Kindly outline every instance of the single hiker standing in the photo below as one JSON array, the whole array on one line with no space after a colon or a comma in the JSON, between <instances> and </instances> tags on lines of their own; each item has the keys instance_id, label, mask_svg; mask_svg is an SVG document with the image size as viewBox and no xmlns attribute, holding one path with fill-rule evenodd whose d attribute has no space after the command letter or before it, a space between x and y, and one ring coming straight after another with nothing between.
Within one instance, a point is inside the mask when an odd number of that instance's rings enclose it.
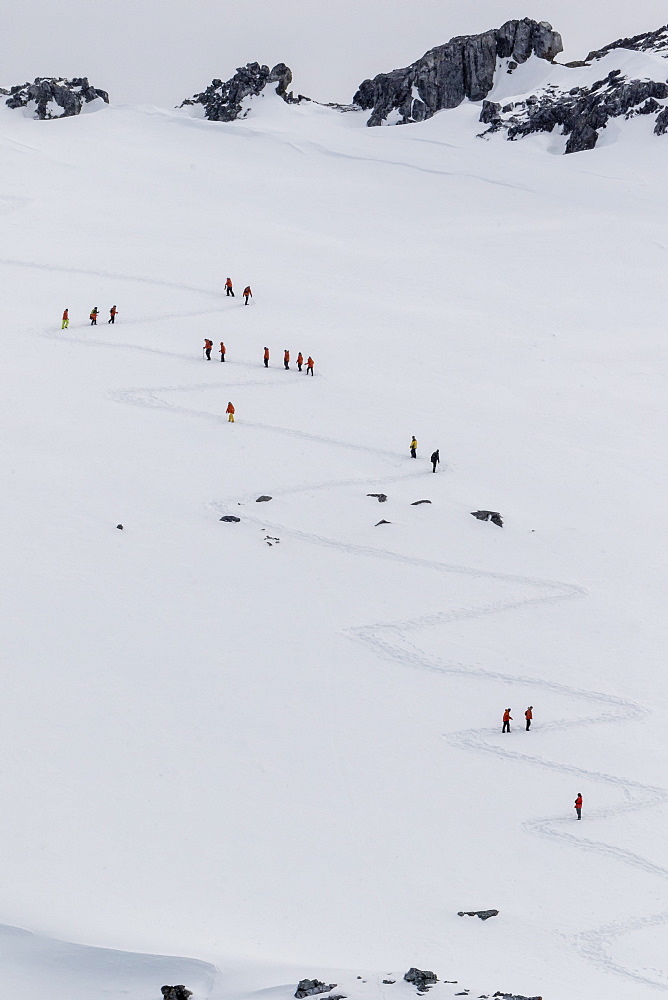
<instances>
[{"instance_id":1,"label":"single hiker standing","mask_svg":"<svg viewBox=\"0 0 668 1000\"><path fill-rule=\"evenodd\" d=\"M303 361L304 361L302 352L300 350L297 357L297 361L298 371L301 372L302 370Z\"/></svg>"},{"instance_id":2,"label":"single hiker standing","mask_svg":"<svg viewBox=\"0 0 668 1000\"><path fill-rule=\"evenodd\" d=\"M96 305L91 312L90 315L91 326L97 325L97 316L99 315L99 311Z\"/></svg>"},{"instance_id":3,"label":"single hiker standing","mask_svg":"<svg viewBox=\"0 0 668 1000\"><path fill-rule=\"evenodd\" d=\"M252 291L250 285L247 285L244 289L243 294L245 300L245 304L247 307L249 298L252 298Z\"/></svg>"},{"instance_id":4,"label":"single hiker standing","mask_svg":"<svg viewBox=\"0 0 668 1000\"><path fill-rule=\"evenodd\" d=\"M532 723L533 716L532 712L533 706L528 706L525 712L526 726L526 731L529 731Z\"/></svg>"},{"instance_id":5,"label":"single hiker standing","mask_svg":"<svg viewBox=\"0 0 668 1000\"><path fill-rule=\"evenodd\" d=\"M69 310L70 309L66 308L63 313L62 318L62 322L61 329L67 329L69 326Z\"/></svg>"},{"instance_id":6,"label":"single hiker standing","mask_svg":"<svg viewBox=\"0 0 668 1000\"><path fill-rule=\"evenodd\" d=\"M440 463L439 449L436 449L431 455L430 461L432 462L433 469L433 473L435 473L437 464Z\"/></svg>"},{"instance_id":7,"label":"single hiker standing","mask_svg":"<svg viewBox=\"0 0 668 1000\"><path fill-rule=\"evenodd\" d=\"M284 352L284 366L285 370L288 370L289 368L290 355L289 350L285 349Z\"/></svg>"},{"instance_id":8,"label":"single hiker standing","mask_svg":"<svg viewBox=\"0 0 668 1000\"><path fill-rule=\"evenodd\" d=\"M264 346L264 353L263 357L264 363L265 368L268 368L269 364L270 354L268 347Z\"/></svg>"},{"instance_id":9,"label":"single hiker standing","mask_svg":"<svg viewBox=\"0 0 668 1000\"><path fill-rule=\"evenodd\" d=\"M231 278L227 277L225 282L226 296L230 296L234 297L233 284Z\"/></svg>"},{"instance_id":10,"label":"single hiker standing","mask_svg":"<svg viewBox=\"0 0 668 1000\"><path fill-rule=\"evenodd\" d=\"M115 324L115 318L118 312L116 305L113 305L110 310L110 317L107 324Z\"/></svg>"},{"instance_id":11,"label":"single hiker standing","mask_svg":"<svg viewBox=\"0 0 668 1000\"><path fill-rule=\"evenodd\" d=\"M309 373L312 377L314 374L314 361L310 355L307 360L307 376Z\"/></svg>"},{"instance_id":12,"label":"single hiker standing","mask_svg":"<svg viewBox=\"0 0 668 1000\"><path fill-rule=\"evenodd\" d=\"M209 339L204 339L204 351L206 356L206 360L211 360L211 351L213 346L213 342Z\"/></svg>"},{"instance_id":13,"label":"single hiker standing","mask_svg":"<svg viewBox=\"0 0 668 1000\"><path fill-rule=\"evenodd\" d=\"M574 807L577 813L577 819L581 821L581 817L583 802L583 798L581 793L578 793L574 805Z\"/></svg>"},{"instance_id":14,"label":"single hiker standing","mask_svg":"<svg viewBox=\"0 0 668 1000\"><path fill-rule=\"evenodd\" d=\"M221 341L220 344L219 352L221 356L220 360L222 361L220 362L225 362L226 347L225 346L224 342Z\"/></svg>"},{"instance_id":15,"label":"single hiker standing","mask_svg":"<svg viewBox=\"0 0 668 1000\"><path fill-rule=\"evenodd\" d=\"M417 456L417 451L418 443L416 438L413 434L411 441L410 446L411 457L415 459Z\"/></svg>"},{"instance_id":16,"label":"single hiker standing","mask_svg":"<svg viewBox=\"0 0 668 1000\"><path fill-rule=\"evenodd\" d=\"M508 732L509 733L511 732L510 725L511 720L512 722L512 716L510 715L511 709L507 708L503 714L503 722L502 733Z\"/></svg>"},{"instance_id":17,"label":"single hiker standing","mask_svg":"<svg viewBox=\"0 0 668 1000\"><path fill-rule=\"evenodd\" d=\"M227 405L226 412L228 415L228 422L235 422L234 416L235 412L235 407L230 400Z\"/></svg>"}]
</instances>

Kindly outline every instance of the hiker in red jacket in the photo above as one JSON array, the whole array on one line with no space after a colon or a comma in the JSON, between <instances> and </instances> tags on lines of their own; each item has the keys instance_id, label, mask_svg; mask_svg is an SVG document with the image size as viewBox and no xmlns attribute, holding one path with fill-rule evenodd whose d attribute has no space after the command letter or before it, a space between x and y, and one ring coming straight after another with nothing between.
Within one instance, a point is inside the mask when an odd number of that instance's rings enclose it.
<instances>
[{"instance_id":1,"label":"hiker in red jacket","mask_svg":"<svg viewBox=\"0 0 668 1000\"><path fill-rule=\"evenodd\" d=\"M284 349L284 366L285 370L289 370L289 368L290 354L288 349Z\"/></svg>"},{"instance_id":2,"label":"hiker in red jacket","mask_svg":"<svg viewBox=\"0 0 668 1000\"><path fill-rule=\"evenodd\" d=\"M577 813L577 819L581 821L581 817L583 802L583 798L581 793L578 793L577 797L574 804L574 807Z\"/></svg>"},{"instance_id":3,"label":"hiker in red jacket","mask_svg":"<svg viewBox=\"0 0 668 1000\"><path fill-rule=\"evenodd\" d=\"M225 362L226 347L225 346L224 342L221 341L220 344L219 352L221 356L220 360L222 361L220 362Z\"/></svg>"},{"instance_id":4,"label":"hiker in red jacket","mask_svg":"<svg viewBox=\"0 0 668 1000\"><path fill-rule=\"evenodd\" d=\"M298 354L296 361L297 360L298 371L301 372L302 370L303 361L304 361L302 352L300 351Z\"/></svg>"},{"instance_id":5,"label":"hiker in red jacket","mask_svg":"<svg viewBox=\"0 0 668 1000\"><path fill-rule=\"evenodd\" d=\"M243 295L245 298L245 305L249 305L248 304L249 297L252 297L252 291L250 285L248 285L244 288Z\"/></svg>"},{"instance_id":6,"label":"hiker in red jacket","mask_svg":"<svg viewBox=\"0 0 668 1000\"><path fill-rule=\"evenodd\" d=\"M69 325L69 311L67 307L63 313L62 318L62 322L61 329L67 329Z\"/></svg>"},{"instance_id":7,"label":"hiker in red jacket","mask_svg":"<svg viewBox=\"0 0 668 1000\"><path fill-rule=\"evenodd\" d=\"M235 408L231 401L227 404L226 412L228 415L228 422L235 422L234 416L235 412Z\"/></svg>"},{"instance_id":8,"label":"hiker in red jacket","mask_svg":"<svg viewBox=\"0 0 668 1000\"><path fill-rule=\"evenodd\" d=\"M314 374L314 361L310 355L307 360L307 376L309 373L312 377Z\"/></svg>"},{"instance_id":9,"label":"hiker in red jacket","mask_svg":"<svg viewBox=\"0 0 668 1000\"><path fill-rule=\"evenodd\" d=\"M263 357L264 363L265 368L268 368L269 364L270 353L268 347L264 347L264 353Z\"/></svg>"},{"instance_id":10,"label":"hiker in red jacket","mask_svg":"<svg viewBox=\"0 0 668 1000\"><path fill-rule=\"evenodd\" d=\"M530 731L531 724L533 717L532 710L533 706L528 706L525 712L526 726L526 731Z\"/></svg>"},{"instance_id":11,"label":"hiker in red jacket","mask_svg":"<svg viewBox=\"0 0 668 1000\"><path fill-rule=\"evenodd\" d=\"M225 282L226 296L230 296L234 297L233 285L230 277L227 277Z\"/></svg>"},{"instance_id":12,"label":"hiker in red jacket","mask_svg":"<svg viewBox=\"0 0 668 1000\"><path fill-rule=\"evenodd\" d=\"M110 317L107 324L115 324L115 318L118 312L116 305L113 305L110 310Z\"/></svg>"},{"instance_id":13,"label":"hiker in red jacket","mask_svg":"<svg viewBox=\"0 0 668 1000\"><path fill-rule=\"evenodd\" d=\"M211 351L213 346L213 342L209 339L205 339L204 344L204 349L206 356L206 360L211 360Z\"/></svg>"},{"instance_id":14,"label":"hiker in red jacket","mask_svg":"<svg viewBox=\"0 0 668 1000\"><path fill-rule=\"evenodd\" d=\"M503 714L503 722L502 733L508 732L509 733L511 732L510 725L511 720L512 722L512 717L510 714L510 708L507 708Z\"/></svg>"}]
</instances>

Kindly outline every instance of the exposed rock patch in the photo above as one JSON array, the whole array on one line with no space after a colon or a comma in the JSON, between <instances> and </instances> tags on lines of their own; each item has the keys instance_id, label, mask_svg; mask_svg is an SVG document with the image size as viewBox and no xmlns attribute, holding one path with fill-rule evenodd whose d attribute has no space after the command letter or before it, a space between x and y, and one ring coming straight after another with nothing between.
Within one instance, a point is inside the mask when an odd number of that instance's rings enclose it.
<instances>
[{"instance_id":1,"label":"exposed rock patch","mask_svg":"<svg viewBox=\"0 0 668 1000\"><path fill-rule=\"evenodd\" d=\"M336 987L337 984L331 984L327 985L323 982L316 979L313 980L305 979L299 982L297 989L294 995L297 1000L301 1000L305 997L327 993Z\"/></svg>"},{"instance_id":2,"label":"exposed rock patch","mask_svg":"<svg viewBox=\"0 0 668 1000\"><path fill-rule=\"evenodd\" d=\"M74 78L70 80L63 78L43 78L37 77L32 84L28 83L11 87L5 103L12 109L25 108L32 112L32 118L43 120L74 116L80 113L84 105L98 99L108 104L110 100L106 91L91 87L87 78Z\"/></svg>"},{"instance_id":3,"label":"exposed rock patch","mask_svg":"<svg viewBox=\"0 0 668 1000\"><path fill-rule=\"evenodd\" d=\"M503 527L503 522L500 513L486 510L478 510L470 514L480 520L486 521L490 520L499 527Z\"/></svg>"},{"instance_id":4,"label":"exposed rock patch","mask_svg":"<svg viewBox=\"0 0 668 1000\"><path fill-rule=\"evenodd\" d=\"M256 502L267 502L272 500L272 497L267 495L260 495L256 500Z\"/></svg>"},{"instance_id":5,"label":"exposed rock patch","mask_svg":"<svg viewBox=\"0 0 668 1000\"><path fill-rule=\"evenodd\" d=\"M225 515L220 518L220 521L227 522L240 522L241 519L239 517L232 515Z\"/></svg>"},{"instance_id":6,"label":"exposed rock patch","mask_svg":"<svg viewBox=\"0 0 668 1000\"><path fill-rule=\"evenodd\" d=\"M458 916L476 916L484 921L499 914L498 909L488 909L490 910L470 911L459 911Z\"/></svg>"},{"instance_id":7,"label":"exposed rock patch","mask_svg":"<svg viewBox=\"0 0 668 1000\"><path fill-rule=\"evenodd\" d=\"M412 505L431 504L432 502L431 500L425 499L413 502L410 504Z\"/></svg>"},{"instance_id":8,"label":"exposed rock patch","mask_svg":"<svg viewBox=\"0 0 668 1000\"><path fill-rule=\"evenodd\" d=\"M433 972L420 970L412 966L404 976L404 981L411 982L416 986L418 993L423 993L430 989L432 985L438 981L437 977Z\"/></svg>"},{"instance_id":9,"label":"exposed rock patch","mask_svg":"<svg viewBox=\"0 0 668 1000\"><path fill-rule=\"evenodd\" d=\"M370 493L366 496L377 498L380 503L387 502L387 496L383 493Z\"/></svg>"},{"instance_id":10,"label":"exposed rock patch","mask_svg":"<svg viewBox=\"0 0 668 1000\"><path fill-rule=\"evenodd\" d=\"M389 123L400 124L423 121L443 109L458 107L466 98L477 102L486 97L493 85L498 59L507 59L516 66L534 55L551 62L563 48L561 37L548 23L525 18L521 20L509 20L502 27L476 35L459 36L426 52L420 59L405 68L393 70L362 82L352 101L361 108L372 112L366 124L373 126Z\"/></svg>"},{"instance_id":11,"label":"exposed rock patch","mask_svg":"<svg viewBox=\"0 0 668 1000\"><path fill-rule=\"evenodd\" d=\"M170 986L166 985L161 987L161 990L164 1000L188 1000L192 996L192 992L188 990L182 985Z\"/></svg>"},{"instance_id":12,"label":"exposed rock patch","mask_svg":"<svg viewBox=\"0 0 668 1000\"><path fill-rule=\"evenodd\" d=\"M238 69L233 77L227 81L216 79L202 92L184 101L180 107L198 105L203 107L206 119L217 121L232 121L246 116L248 109L243 110L242 101L250 97L260 95L267 85L276 83L275 92L287 103L297 103L306 99L300 95L296 98L287 89L292 81L292 72L286 64L280 62L272 68L255 62Z\"/></svg>"},{"instance_id":13,"label":"exposed rock patch","mask_svg":"<svg viewBox=\"0 0 668 1000\"><path fill-rule=\"evenodd\" d=\"M387 520L383 519L382 519L378 522L377 522L375 526L378 526L384 524L391 524L391 522Z\"/></svg>"}]
</instances>

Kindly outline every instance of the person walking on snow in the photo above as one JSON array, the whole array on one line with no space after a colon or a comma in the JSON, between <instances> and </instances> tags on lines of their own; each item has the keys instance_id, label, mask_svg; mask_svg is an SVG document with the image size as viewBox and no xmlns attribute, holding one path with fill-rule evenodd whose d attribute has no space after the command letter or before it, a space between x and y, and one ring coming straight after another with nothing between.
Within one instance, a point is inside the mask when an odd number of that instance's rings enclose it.
<instances>
[{"instance_id":1,"label":"person walking on snow","mask_svg":"<svg viewBox=\"0 0 668 1000\"><path fill-rule=\"evenodd\" d=\"M221 362L225 362L225 358L226 348L224 344L224 342L220 342L220 345L219 352L221 356Z\"/></svg>"},{"instance_id":2,"label":"person walking on snow","mask_svg":"<svg viewBox=\"0 0 668 1000\"><path fill-rule=\"evenodd\" d=\"M234 417L235 412L235 408L231 401L227 404L226 412L228 415L228 422L235 422Z\"/></svg>"},{"instance_id":3,"label":"person walking on snow","mask_svg":"<svg viewBox=\"0 0 668 1000\"><path fill-rule=\"evenodd\" d=\"M268 368L269 364L270 353L268 347L265 346L264 351L263 360L264 358L264 364L265 368Z\"/></svg>"},{"instance_id":4,"label":"person walking on snow","mask_svg":"<svg viewBox=\"0 0 668 1000\"><path fill-rule=\"evenodd\" d=\"M62 322L61 329L67 329L69 325L69 311L67 307L63 313L62 318Z\"/></svg>"},{"instance_id":5,"label":"person walking on snow","mask_svg":"<svg viewBox=\"0 0 668 1000\"><path fill-rule=\"evenodd\" d=\"M436 471L436 466L440 461L439 449L436 449L432 454L430 459L432 463L433 469L433 473L437 472Z\"/></svg>"},{"instance_id":6,"label":"person walking on snow","mask_svg":"<svg viewBox=\"0 0 668 1000\"><path fill-rule=\"evenodd\" d=\"M507 708L503 714L503 722L502 733L508 732L509 733L511 732L510 725L511 720L512 722L512 717L510 714L510 708Z\"/></svg>"},{"instance_id":7,"label":"person walking on snow","mask_svg":"<svg viewBox=\"0 0 668 1000\"><path fill-rule=\"evenodd\" d=\"M297 356L297 360L298 372L302 372L303 359L303 355L301 351L300 351Z\"/></svg>"},{"instance_id":8,"label":"person walking on snow","mask_svg":"<svg viewBox=\"0 0 668 1000\"><path fill-rule=\"evenodd\" d=\"M530 730L532 719L533 718L532 711L533 706L528 706L525 712L526 726L526 731Z\"/></svg>"},{"instance_id":9,"label":"person walking on snow","mask_svg":"<svg viewBox=\"0 0 668 1000\"><path fill-rule=\"evenodd\" d=\"M100 313L96 305L91 312L90 315L91 326L97 325L97 317Z\"/></svg>"},{"instance_id":10,"label":"person walking on snow","mask_svg":"<svg viewBox=\"0 0 668 1000\"><path fill-rule=\"evenodd\" d=\"M417 451L418 443L416 438L413 434L410 446L411 457L415 459L417 456Z\"/></svg>"},{"instance_id":11,"label":"person walking on snow","mask_svg":"<svg viewBox=\"0 0 668 1000\"><path fill-rule=\"evenodd\" d=\"M234 297L233 285L230 277L227 277L225 282L226 296L230 296Z\"/></svg>"},{"instance_id":12,"label":"person walking on snow","mask_svg":"<svg viewBox=\"0 0 668 1000\"><path fill-rule=\"evenodd\" d=\"M249 298L252 297L252 291L250 285L248 285L244 288L243 295L245 299L245 304L247 307Z\"/></svg>"},{"instance_id":13,"label":"person walking on snow","mask_svg":"<svg viewBox=\"0 0 668 1000\"><path fill-rule=\"evenodd\" d=\"M309 373L312 377L314 374L314 361L310 355L307 360L307 376Z\"/></svg>"},{"instance_id":14,"label":"person walking on snow","mask_svg":"<svg viewBox=\"0 0 668 1000\"><path fill-rule=\"evenodd\" d=\"M583 801L582 793L578 793L576 800L575 799L574 807L577 813L577 819L581 820L581 816Z\"/></svg>"},{"instance_id":15,"label":"person walking on snow","mask_svg":"<svg viewBox=\"0 0 668 1000\"><path fill-rule=\"evenodd\" d=\"M204 344L204 349L206 356L206 360L211 360L211 351L213 346L213 342L209 339L205 339Z\"/></svg>"},{"instance_id":16,"label":"person walking on snow","mask_svg":"<svg viewBox=\"0 0 668 1000\"><path fill-rule=\"evenodd\" d=\"M118 311L116 305L113 305L110 310L110 317L107 324L115 324L115 317Z\"/></svg>"},{"instance_id":17,"label":"person walking on snow","mask_svg":"<svg viewBox=\"0 0 668 1000\"><path fill-rule=\"evenodd\" d=\"M285 349L284 352L284 366L285 370L289 370L289 366L290 356L289 350Z\"/></svg>"}]
</instances>

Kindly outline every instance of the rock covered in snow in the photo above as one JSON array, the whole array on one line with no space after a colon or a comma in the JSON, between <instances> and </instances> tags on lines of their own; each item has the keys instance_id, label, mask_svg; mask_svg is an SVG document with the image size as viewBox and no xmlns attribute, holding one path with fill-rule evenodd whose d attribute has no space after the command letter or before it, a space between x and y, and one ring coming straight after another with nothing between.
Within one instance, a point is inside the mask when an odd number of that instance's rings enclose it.
<instances>
[{"instance_id":1,"label":"rock covered in snow","mask_svg":"<svg viewBox=\"0 0 668 1000\"><path fill-rule=\"evenodd\" d=\"M206 90L183 101L182 106L202 105L206 119L217 121L232 121L246 116L249 110L242 107L242 102L247 98L260 95L267 85L276 83L275 92L287 103L297 103L305 99L300 95L296 98L287 89L292 81L292 72L286 64L280 62L272 68L255 62L239 68L231 79L225 82L215 78Z\"/></svg>"},{"instance_id":2,"label":"rock covered in snow","mask_svg":"<svg viewBox=\"0 0 668 1000\"><path fill-rule=\"evenodd\" d=\"M598 141L600 129L605 127L610 118L629 118L639 115L656 115L655 132L662 135L668 125L663 107L657 101L668 98L668 84L664 80L630 79L618 69L613 69L604 78L597 80L590 86L576 86L568 90L551 83L535 93L501 108L498 103L484 101L480 119L491 126L483 135L504 130L508 140L512 141L537 132L551 132L557 127L568 139L565 149L566 153L578 152L593 148Z\"/></svg>"},{"instance_id":3,"label":"rock covered in snow","mask_svg":"<svg viewBox=\"0 0 668 1000\"><path fill-rule=\"evenodd\" d=\"M99 99L109 104L108 93L98 88L93 88L86 77L70 79L49 77L45 78L37 77L32 84L28 83L11 87L5 104L13 109L27 108L35 119L44 120L79 115L84 105Z\"/></svg>"},{"instance_id":4,"label":"rock covered in snow","mask_svg":"<svg viewBox=\"0 0 668 1000\"><path fill-rule=\"evenodd\" d=\"M412 966L404 976L404 981L410 982L414 984L419 992L424 992L429 989L434 983L438 982L437 976L433 972L420 970Z\"/></svg>"},{"instance_id":5,"label":"rock covered in snow","mask_svg":"<svg viewBox=\"0 0 668 1000\"><path fill-rule=\"evenodd\" d=\"M599 58L616 49L624 49L645 52L665 53L668 58L668 23L657 29L634 36L620 39L588 54L585 61L590 62Z\"/></svg>"},{"instance_id":6,"label":"rock covered in snow","mask_svg":"<svg viewBox=\"0 0 668 1000\"><path fill-rule=\"evenodd\" d=\"M335 988L337 984L331 984L327 985L323 982L316 979L311 980L305 979L299 982L297 989L294 995L297 1000L302 1000L304 997L317 995L328 992Z\"/></svg>"},{"instance_id":7,"label":"rock covered in snow","mask_svg":"<svg viewBox=\"0 0 668 1000\"><path fill-rule=\"evenodd\" d=\"M561 37L548 23L525 18L521 20L509 20L502 27L476 35L459 36L430 50L408 67L381 74L362 83L353 99L356 105L371 112L367 125L374 126L389 123L419 122L429 118L439 110L457 107L465 98L478 102L486 97L493 86L498 59L507 59L516 65L525 62L532 54L551 62L563 48Z\"/></svg>"}]
</instances>

